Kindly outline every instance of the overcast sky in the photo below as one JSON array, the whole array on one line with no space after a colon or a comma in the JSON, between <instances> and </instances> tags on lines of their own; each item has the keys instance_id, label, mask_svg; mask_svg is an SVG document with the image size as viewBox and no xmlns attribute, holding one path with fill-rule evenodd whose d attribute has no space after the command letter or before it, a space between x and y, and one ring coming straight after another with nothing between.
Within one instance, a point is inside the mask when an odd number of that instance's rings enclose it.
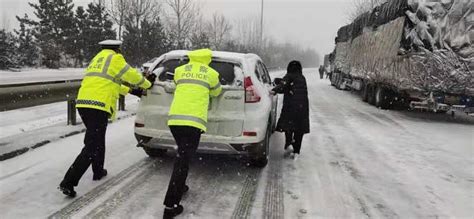
<instances>
[{"instance_id":1,"label":"overcast sky","mask_svg":"<svg viewBox=\"0 0 474 219\"><path fill-rule=\"evenodd\" d=\"M272 37L279 41L289 41L293 42L316 49L322 55L329 53L334 48L334 38L338 28L347 23L347 13L350 9L352 5L352 0L264 0L264 34ZM238 20L247 17L259 17L261 0L195 0L201 3L205 14L211 14L215 11L221 12L228 18L232 20ZM0 19L0 28L14 29L18 25L14 16L32 12L31 8L28 4L29 0L1 0L0 1L1 14ZM75 5L85 5L92 0L74 0ZM37 2L37 0L30 0Z\"/></svg>"}]
</instances>

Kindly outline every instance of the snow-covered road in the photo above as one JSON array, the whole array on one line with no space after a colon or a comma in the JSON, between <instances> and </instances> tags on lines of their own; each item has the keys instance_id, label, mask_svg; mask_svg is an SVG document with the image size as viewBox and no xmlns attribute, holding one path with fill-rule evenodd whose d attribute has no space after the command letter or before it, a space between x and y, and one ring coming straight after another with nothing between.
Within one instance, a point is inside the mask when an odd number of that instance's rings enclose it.
<instances>
[{"instance_id":1,"label":"snow-covered road","mask_svg":"<svg viewBox=\"0 0 474 219\"><path fill-rule=\"evenodd\" d=\"M316 69L306 72L309 89L311 109L311 133L304 137L302 155L297 161L283 157L284 134L276 133L271 137L271 153L269 165L263 169L249 168L244 160L229 156L201 155L196 156L191 168L188 183L191 189L182 202L185 208L182 218L314 218L322 217L335 218L412 218L443 217L474 218L474 126L469 122L463 123L450 121L445 115L428 115L419 113L380 110L368 105L351 93L334 89L328 82L317 79ZM56 188L66 170L82 147L83 133L59 140L14 158L0 162L0 218L88 217L133 218L160 218L163 210L162 203L172 168L172 158L149 159L140 148L135 147L136 142L133 136L133 117L110 124L107 133L106 167L110 174L100 182L92 181L92 174L90 170L85 174L77 188L78 198L68 200Z\"/></svg>"}]
</instances>

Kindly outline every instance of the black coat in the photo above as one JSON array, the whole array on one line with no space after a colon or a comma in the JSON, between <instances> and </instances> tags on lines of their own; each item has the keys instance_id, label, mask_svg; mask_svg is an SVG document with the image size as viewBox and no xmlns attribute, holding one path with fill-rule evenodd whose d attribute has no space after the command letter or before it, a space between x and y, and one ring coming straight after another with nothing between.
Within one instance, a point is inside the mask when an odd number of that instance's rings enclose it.
<instances>
[{"instance_id":1,"label":"black coat","mask_svg":"<svg viewBox=\"0 0 474 219\"><path fill-rule=\"evenodd\" d=\"M284 77L281 83L273 89L277 93L284 93L283 105L280 117L277 124L277 131L284 132L293 132L308 133L310 132L309 117L309 110L308 97L307 86L305 78L301 72L288 72Z\"/></svg>"}]
</instances>

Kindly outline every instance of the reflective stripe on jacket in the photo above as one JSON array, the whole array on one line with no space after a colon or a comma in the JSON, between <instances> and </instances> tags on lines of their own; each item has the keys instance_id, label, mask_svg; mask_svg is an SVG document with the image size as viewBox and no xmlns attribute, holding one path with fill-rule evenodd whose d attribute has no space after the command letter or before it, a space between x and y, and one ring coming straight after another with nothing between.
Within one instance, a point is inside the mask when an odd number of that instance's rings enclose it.
<instances>
[{"instance_id":1,"label":"reflective stripe on jacket","mask_svg":"<svg viewBox=\"0 0 474 219\"><path fill-rule=\"evenodd\" d=\"M127 64L123 56L110 49L103 49L93 58L86 71L79 90L76 102L76 107L81 108L90 108L97 109L108 112L113 120L116 112L116 104L120 94L125 95L129 92L130 88L121 84L122 82L126 82L132 85L146 89L150 87L151 83L143 77L143 75L134 68Z\"/></svg>"},{"instance_id":2,"label":"reflective stripe on jacket","mask_svg":"<svg viewBox=\"0 0 474 219\"><path fill-rule=\"evenodd\" d=\"M209 101L209 97L216 97L220 94L222 89L219 80L219 75L215 70L208 66L211 61L212 53L210 49L202 49L189 52L188 56L190 60L188 64L181 66L175 69L174 77L174 81L176 84L176 88L173 101L170 107L168 125L171 126L189 126L201 129L203 132L207 131L207 117Z\"/></svg>"}]
</instances>

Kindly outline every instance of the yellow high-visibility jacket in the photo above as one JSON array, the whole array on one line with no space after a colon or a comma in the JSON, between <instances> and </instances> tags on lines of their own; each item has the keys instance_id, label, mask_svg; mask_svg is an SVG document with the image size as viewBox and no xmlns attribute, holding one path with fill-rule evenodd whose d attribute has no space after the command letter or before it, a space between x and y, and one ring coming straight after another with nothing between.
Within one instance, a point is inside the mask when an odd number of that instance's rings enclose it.
<instances>
[{"instance_id":1,"label":"yellow high-visibility jacket","mask_svg":"<svg viewBox=\"0 0 474 219\"><path fill-rule=\"evenodd\" d=\"M190 60L188 64L181 66L175 69L174 77L174 81L176 84L176 89L174 93L174 98L170 108L169 115L168 126L189 126L198 128L205 132L206 131L209 100L210 97L216 97L220 94L222 89L219 80L219 74L215 70L208 66L211 61L212 53L210 49L202 49L189 52L188 56Z\"/></svg>"},{"instance_id":2,"label":"yellow high-visibility jacket","mask_svg":"<svg viewBox=\"0 0 474 219\"><path fill-rule=\"evenodd\" d=\"M110 118L115 119L117 101L120 94L125 95L129 92L130 88L121 84L122 82L126 82L133 86L136 86L145 89L151 87L151 83L145 79L143 75L134 68L127 64L123 56L110 49L102 49L92 60L87 68L79 90L76 102L76 108L91 108L100 110L110 113Z\"/></svg>"}]
</instances>

